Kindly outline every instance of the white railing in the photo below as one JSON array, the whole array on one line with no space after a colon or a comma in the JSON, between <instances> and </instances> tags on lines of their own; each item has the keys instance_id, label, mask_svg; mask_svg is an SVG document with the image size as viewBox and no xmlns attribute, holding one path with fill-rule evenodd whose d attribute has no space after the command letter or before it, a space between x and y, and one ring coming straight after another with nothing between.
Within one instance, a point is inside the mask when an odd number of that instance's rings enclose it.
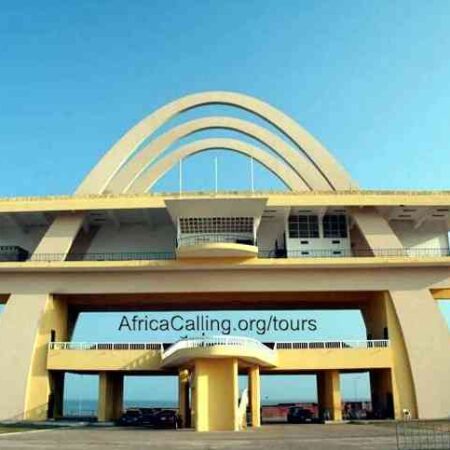
<instances>
[{"instance_id":1,"label":"white railing","mask_svg":"<svg viewBox=\"0 0 450 450\"><path fill-rule=\"evenodd\" d=\"M220 336L216 336L212 337L204 337L180 340L169 347L163 354L163 359L168 357L181 350L194 348L217 347L242 347L248 350L252 349L256 351L263 352L268 358L274 358L276 355L273 350L256 339L244 337Z\"/></svg>"},{"instance_id":2,"label":"white railing","mask_svg":"<svg viewBox=\"0 0 450 450\"><path fill-rule=\"evenodd\" d=\"M220 346L233 347L243 347L263 352L269 357L275 357L275 350L319 349L350 349L358 348L362 349L379 348L386 348L390 346L390 340L336 340L273 342L273 349L256 339L244 337L222 336L216 336L212 337L202 337L198 338L184 339L174 343L164 351L164 347L162 343L141 342L129 343L87 342L50 342L48 345L50 350L155 350L163 352L163 359L171 355L180 350L192 348L199 348Z\"/></svg>"},{"instance_id":3,"label":"white railing","mask_svg":"<svg viewBox=\"0 0 450 450\"><path fill-rule=\"evenodd\" d=\"M163 351L163 343L143 343L139 342L133 343L111 343L105 342L101 343L97 342L49 342L49 350L156 350Z\"/></svg>"},{"instance_id":4,"label":"white railing","mask_svg":"<svg viewBox=\"0 0 450 450\"><path fill-rule=\"evenodd\" d=\"M285 350L310 349L349 349L360 348L364 349L377 348L386 348L390 346L390 340L328 340L324 341L307 341L285 342L274 342L274 349Z\"/></svg>"}]
</instances>

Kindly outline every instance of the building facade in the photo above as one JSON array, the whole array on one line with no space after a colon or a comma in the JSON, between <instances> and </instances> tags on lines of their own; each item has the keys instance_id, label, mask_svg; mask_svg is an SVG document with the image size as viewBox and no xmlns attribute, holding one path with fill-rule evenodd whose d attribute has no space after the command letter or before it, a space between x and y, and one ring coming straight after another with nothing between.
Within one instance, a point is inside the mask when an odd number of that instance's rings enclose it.
<instances>
[{"instance_id":1,"label":"building facade","mask_svg":"<svg viewBox=\"0 0 450 450\"><path fill-rule=\"evenodd\" d=\"M72 196L0 199L0 301L6 305L0 319L0 420L40 420L61 416L66 372L99 374L99 420L115 420L122 411L124 375L177 374L179 381L179 410L184 423L200 431L235 430L245 428L245 410L250 409L251 425L260 426L260 375L265 374L316 374L321 415L341 421L340 373L369 371L373 406L384 417L443 418L450 414L450 342L448 329L436 300L450 298L450 256L449 252L450 192L391 192L363 191L315 138L284 113L255 98L230 92L210 92L186 96L164 106L133 127L103 157ZM362 312L367 332L365 341L281 342L266 343L238 336L213 336L182 340L174 344L76 343L70 339L79 314L86 311L196 311L245 310L356 309ZM178 193L165 195L152 193L152 187L172 167L191 155L217 148L235 151L255 159L280 178L290 190L284 193ZM159 134L159 128L186 110L217 104L235 107L253 113L275 127L278 132L249 121L227 116L210 116L185 122ZM250 137L259 144L248 144L248 140L213 138L194 140L168 151L185 137L210 128L232 130ZM239 393L238 374L248 374L248 391Z\"/></svg>"}]
</instances>

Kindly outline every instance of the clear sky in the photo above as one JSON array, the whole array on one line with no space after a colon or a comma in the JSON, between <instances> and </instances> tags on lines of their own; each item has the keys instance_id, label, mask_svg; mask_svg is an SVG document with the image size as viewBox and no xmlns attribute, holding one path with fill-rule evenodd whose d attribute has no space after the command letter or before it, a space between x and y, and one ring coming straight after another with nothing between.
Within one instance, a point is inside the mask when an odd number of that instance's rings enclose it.
<instances>
[{"instance_id":1,"label":"clear sky","mask_svg":"<svg viewBox=\"0 0 450 450\"><path fill-rule=\"evenodd\" d=\"M449 189L450 145L450 3L446 0L411 1L385 0L336 1L268 0L216 0L88 1L64 2L49 0L43 2L2 0L0 19L0 147L1 163L0 196L70 194L104 152L132 125L159 106L184 94L207 90L233 90L260 97L289 114L323 142L365 189ZM219 181L222 188L249 188L249 166L242 156L220 155ZM185 165L186 189L212 188L213 183L212 156L206 154L188 160ZM280 184L258 168L256 174L256 188L281 188ZM176 176L173 171L158 185L161 190L177 190ZM96 329L88 319L80 325L81 339ZM105 330L116 318L103 317ZM347 319L358 330L358 318Z\"/></svg>"}]
</instances>

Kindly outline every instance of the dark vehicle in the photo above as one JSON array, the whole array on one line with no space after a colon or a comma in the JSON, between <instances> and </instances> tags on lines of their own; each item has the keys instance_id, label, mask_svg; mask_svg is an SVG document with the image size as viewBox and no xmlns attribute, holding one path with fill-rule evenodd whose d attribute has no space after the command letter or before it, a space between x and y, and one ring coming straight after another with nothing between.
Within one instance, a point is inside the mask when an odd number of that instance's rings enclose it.
<instances>
[{"instance_id":1,"label":"dark vehicle","mask_svg":"<svg viewBox=\"0 0 450 450\"><path fill-rule=\"evenodd\" d=\"M137 408L131 408L133 409L128 409L125 411L117 422L118 425L125 426L135 426L142 425L142 423L143 415L141 410Z\"/></svg>"},{"instance_id":2,"label":"dark vehicle","mask_svg":"<svg viewBox=\"0 0 450 450\"><path fill-rule=\"evenodd\" d=\"M177 429L181 424L180 418L176 412L172 410L163 410L159 408L131 408L126 410L126 411L117 422L118 425L123 426L144 426L156 428L172 428Z\"/></svg>"},{"instance_id":3,"label":"dark vehicle","mask_svg":"<svg viewBox=\"0 0 450 450\"><path fill-rule=\"evenodd\" d=\"M287 418L288 423L298 424L303 423L312 423L317 422L313 414L309 409L294 406L289 408Z\"/></svg>"},{"instance_id":4,"label":"dark vehicle","mask_svg":"<svg viewBox=\"0 0 450 450\"><path fill-rule=\"evenodd\" d=\"M177 412L172 410L163 410L154 414L153 418L153 422L152 426L155 428L169 428L178 429L181 425L181 419Z\"/></svg>"},{"instance_id":5,"label":"dark vehicle","mask_svg":"<svg viewBox=\"0 0 450 450\"><path fill-rule=\"evenodd\" d=\"M133 407L135 408L130 408L125 411L117 422L118 425L125 426L151 426L153 423L153 419L155 414L162 410L159 408L143 408Z\"/></svg>"}]
</instances>

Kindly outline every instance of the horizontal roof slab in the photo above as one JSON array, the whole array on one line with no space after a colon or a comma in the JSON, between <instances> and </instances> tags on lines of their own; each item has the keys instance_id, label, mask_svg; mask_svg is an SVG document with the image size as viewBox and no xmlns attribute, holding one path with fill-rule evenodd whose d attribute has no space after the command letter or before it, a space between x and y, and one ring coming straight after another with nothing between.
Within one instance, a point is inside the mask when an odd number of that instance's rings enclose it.
<instances>
[{"instance_id":1,"label":"horizontal roof slab","mask_svg":"<svg viewBox=\"0 0 450 450\"><path fill-rule=\"evenodd\" d=\"M89 211L93 210L165 208L167 202L175 200L200 200L204 199L231 200L267 199L266 207L275 206L380 206L450 206L450 191L353 191L317 192L290 192L269 193L265 192L244 193L201 193L167 194L121 195L115 196L105 195L36 197L0 198L0 213L29 212Z\"/></svg>"}]
</instances>

